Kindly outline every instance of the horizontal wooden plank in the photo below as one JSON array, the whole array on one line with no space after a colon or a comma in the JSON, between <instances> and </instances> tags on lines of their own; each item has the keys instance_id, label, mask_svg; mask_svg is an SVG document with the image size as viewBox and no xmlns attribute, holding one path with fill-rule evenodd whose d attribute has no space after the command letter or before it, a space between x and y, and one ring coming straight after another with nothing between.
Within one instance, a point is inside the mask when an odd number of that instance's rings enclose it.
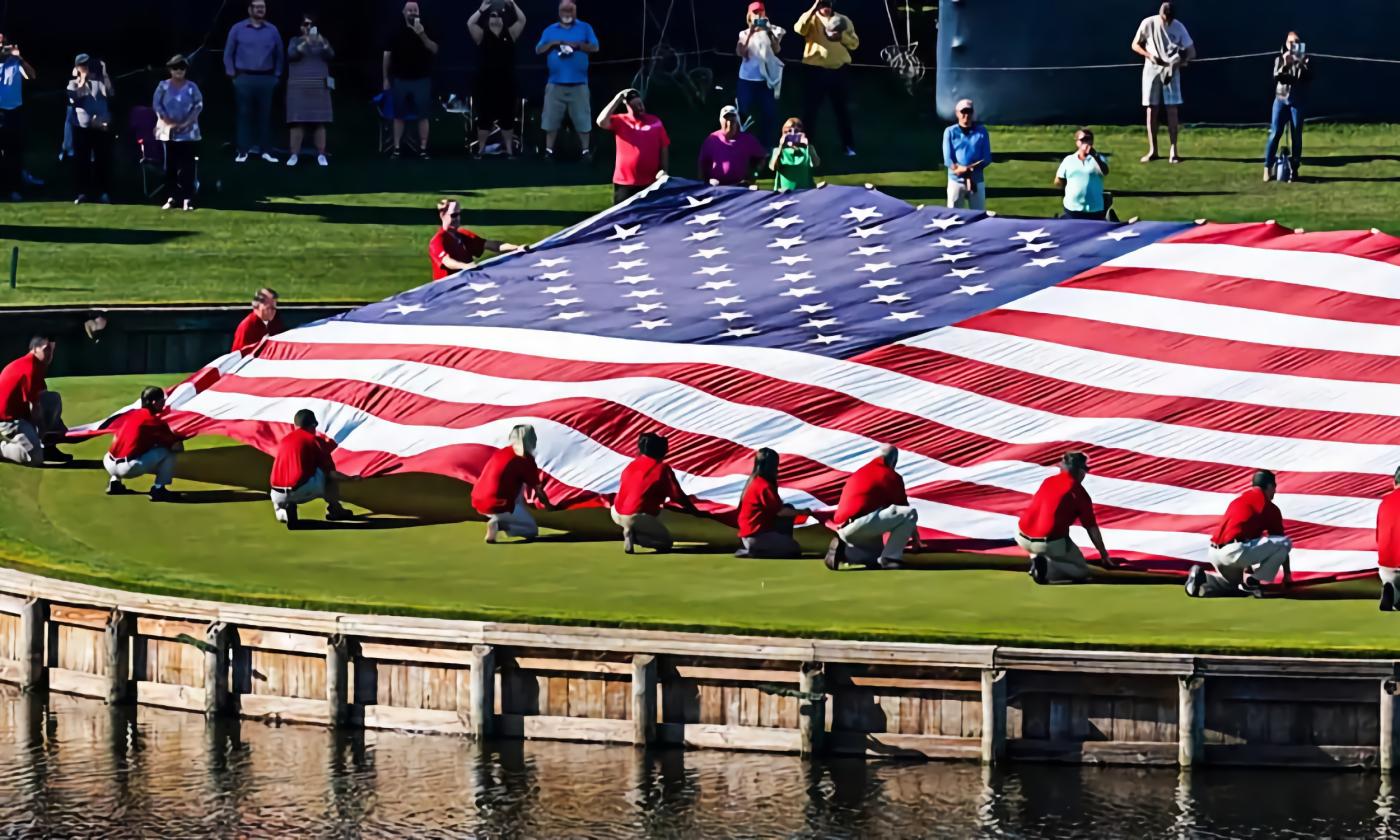
<instances>
[{"instance_id":1,"label":"horizontal wooden plank","mask_svg":"<svg viewBox=\"0 0 1400 840\"><path fill-rule=\"evenodd\" d=\"M0 659L0 683L4 683L19 684L21 677L20 669L22 664L17 660L8 659Z\"/></svg>"},{"instance_id":2,"label":"horizontal wooden plank","mask_svg":"<svg viewBox=\"0 0 1400 840\"><path fill-rule=\"evenodd\" d=\"M359 642L358 658L362 659L443 666L466 666L470 664L471 653L469 649L459 649L440 647L429 647L377 642Z\"/></svg>"},{"instance_id":3,"label":"horizontal wooden plank","mask_svg":"<svg viewBox=\"0 0 1400 840\"><path fill-rule=\"evenodd\" d=\"M1174 699L1178 697L1179 683L1175 676L1156 674L1124 674L1080 673L1049 671L1011 671L1008 680L1008 698L1026 694L1050 693L1078 696Z\"/></svg>"},{"instance_id":4,"label":"horizontal wooden plank","mask_svg":"<svg viewBox=\"0 0 1400 840\"><path fill-rule=\"evenodd\" d=\"M1378 701L1378 681L1364 680L1340 680L1312 679L1303 681L1293 678L1227 677L1209 679L1205 693L1209 701L1227 701L1362 704L1375 705Z\"/></svg>"},{"instance_id":5,"label":"horizontal wooden plank","mask_svg":"<svg viewBox=\"0 0 1400 840\"><path fill-rule=\"evenodd\" d=\"M996 648L995 665L999 668L1107 673L1191 675L1195 668L1195 657L1188 654L1150 653L1020 648L1004 648Z\"/></svg>"},{"instance_id":6,"label":"horizontal wooden plank","mask_svg":"<svg viewBox=\"0 0 1400 840\"><path fill-rule=\"evenodd\" d=\"M1330 658L1298 658L1262 656L1254 657L1218 657L1204 656L1197 659L1202 674L1208 676L1268 677L1275 678L1377 680L1397 675L1396 662L1389 660L1371 660Z\"/></svg>"},{"instance_id":7,"label":"horizontal wooden plank","mask_svg":"<svg viewBox=\"0 0 1400 840\"><path fill-rule=\"evenodd\" d=\"M108 681L106 677L88 673L61 668L50 668L48 672L48 681L50 690L68 694L105 699L107 695Z\"/></svg>"},{"instance_id":8,"label":"horizontal wooden plank","mask_svg":"<svg viewBox=\"0 0 1400 840\"><path fill-rule=\"evenodd\" d=\"M266 695L244 694L239 697L240 714L242 717L279 723L284 722L321 725L329 725L331 720L327 700L281 697Z\"/></svg>"},{"instance_id":9,"label":"horizontal wooden plank","mask_svg":"<svg viewBox=\"0 0 1400 840\"><path fill-rule=\"evenodd\" d=\"M103 609L84 608L55 604L50 606L49 615L50 620L56 623L99 630L105 630L111 614L111 610Z\"/></svg>"},{"instance_id":10,"label":"horizontal wooden plank","mask_svg":"<svg viewBox=\"0 0 1400 840\"><path fill-rule=\"evenodd\" d=\"M140 680L137 684L137 700L139 704L203 713L205 705L205 688L199 687L166 684Z\"/></svg>"},{"instance_id":11,"label":"horizontal wooden plank","mask_svg":"<svg viewBox=\"0 0 1400 840\"><path fill-rule=\"evenodd\" d=\"M183 634L202 640L208 625L203 622L193 622L180 619L139 616L136 623L136 631L139 636L172 639Z\"/></svg>"},{"instance_id":12,"label":"horizontal wooden plank","mask_svg":"<svg viewBox=\"0 0 1400 840\"><path fill-rule=\"evenodd\" d=\"M516 657L512 659L514 667L522 671L622 675L630 675L632 671L631 662L619 662L529 657Z\"/></svg>"},{"instance_id":13,"label":"horizontal wooden plank","mask_svg":"<svg viewBox=\"0 0 1400 840\"><path fill-rule=\"evenodd\" d=\"M323 636L255 628L242 628L239 633L239 643L241 647L260 650L322 656L326 654L327 638Z\"/></svg>"},{"instance_id":14,"label":"horizontal wooden plank","mask_svg":"<svg viewBox=\"0 0 1400 840\"><path fill-rule=\"evenodd\" d=\"M993 666L995 655L999 648L988 645L959 645L865 642L814 640L812 644L812 661L831 663L848 663L988 668Z\"/></svg>"},{"instance_id":15,"label":"horizontal wooden plank","mask_svg":"<svg viewBox=\"0 0 1400 840\"><path fill-rule=\"evenodd\" d=\"M916 690L981 693L981 681L964 680L908 678L876 676L851 676L845 679L849 685L857 687L898 689L903 690Z\"/></svg>"},{"instance_id":16,"label":"horizontal wooden plank","mask_svg":"<svg viewBox=\"0 0 1400 840\"><path fill-rule=\"evenodd\" d=\"M543 715L500 714L495 717L497 735L506 738L516 738L607 743L631 743L635 729L632 721Z\"/></svg>"},{"instance_id":17,"label":"horizontal wooden plank","mask_svg":"<svg viewBox=\"0 0 1400 840\"><path fill-rule=\"evenodd\" d=\"M358 707L356 711L365 728L459 735L469 734L468 726L456 711L413 709L375 704Z\"/></svg>"},{"instance_id":18,"label":"horizontal wooden plank","mask_svg":"<svg viewBox=\"0 0 1400 840\"><path fill-rule=\"evenodd\" d=\"M695 748L794 753L800 750L800 734L797 729L703 724L660 723L656 728L657 739L661 743Z\"/></svg>"},{"instance_id":19,"label":"horizontal wooden plank","mask_svg":"<svg viewBox=\"0 0 1400 840\"><path fill-rule=\"evenodd\" d=\"M12 615L19 615L27 599L23 597L0 593L0 613Z\"/></svg>"},{"instance_id":20,"label":"horizontal wooden plank","mask_svg":"<svg viewBox=\"0 0 1400 840\"><path fill-rule=\"evenodd\" d=\"M1016 739L1007 741L1007 756L1019 760L1095 764L1163 765L1177 765L1179 744L1160 742L1091 741L1081 742Z\"/></svg>"},{"instance_id":21,"label":"horizontal wooden plank","mask_svg":"<svg viewBox=\"0 0 1400 840\"><path fill-rule=\"evenodd\" d=\"M1209 745L1205 746L1204 756L1206 764L1244 766L1363 768L1377 767L1380 750L1374 746L1325 746L1250 744Z\"/></svg>"},{"instance_id":22,"label":"horizontal wooden plank","mask_svg":"<svg viewBox=\"0 0 1400 840\"><path fill-rule=\"evenodd\" d=\"M673 671L682 679L724 683L758 683L797 684L800 678L797 669L787 670L728 668L692 665L676 665Z\"/></svg>"},{"instance_id":23,"label":"horizontal wooden plank","mask_svg":"<svg viewBox=\"0 0 1400 840\"><path fill-rule=\"evenodd\" d=\"M943 737L938 736L884 733L832 732L825 736L826 747L834 754L892 758L962 759L981 759L981 738Z\"/></svg>"}]
</instances>

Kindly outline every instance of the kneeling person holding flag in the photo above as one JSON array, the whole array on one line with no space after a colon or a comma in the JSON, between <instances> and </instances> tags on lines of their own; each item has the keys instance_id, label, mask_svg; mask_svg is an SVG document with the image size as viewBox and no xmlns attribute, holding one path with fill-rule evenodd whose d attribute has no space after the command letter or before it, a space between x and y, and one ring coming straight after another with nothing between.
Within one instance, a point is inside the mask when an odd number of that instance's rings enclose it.
<instances>
[{"instance_id":1,"label":"kneeling person holding flag","mask_svg":"<svg viewBox=\"0 0 1400 840\"><path fill-rule=\"evenodd\" d=\"M877 457L854 472L844 487L832 520L837 535L829 545L825 561L828 568L834 571L845 561L888 569L901 568L906 545L911 538L917 538L917 511L909 505L903 479L895 470L899 452L893 445L885 444L880 447Z\"/></svg>"},{"instance_id":2,"label":"kneeling person holding flag","mask_svg":"<svg viewBox=\"0 0 1400 840\"><path fill-rule=\"evenodd\" d=\"M1262 598L1262 584L1271 582L1282 568L1285 586L1291 584L1291 570L1288 564L1292 543L1285 533L1280 509L1272 501L1276 492L1276 477L1269 470L1259 470L1253 476L1251 488L1232 501L1211 539L1209 559L1217 574L1208 574L1203 566L1197 565L1190 570L1185 586L1188 595L1194 597L1217 597L1249 594Z\"/></svg>"},{"instance_id":3,"label":"kneeling person holding flag","mask_svg":"<svg viewBox=\"0 0 1400 840\"><path fill-rule=\"evenodd\" d=\"M534 459L537 438L533 426L523 424L512 427L509 436L509 444L496 452L488 461L472 490L472 505L477 512L488 517L485 542L493 545L501 532L528 540L538 537L538 526L526 504L526 492L530 491L541 507L549 509L551 505L543 490L539 470Z\"/></svg>"},{"instance_id":4,"label":"kneeling person holding flag","mask_svg":"<svg viewBox=\"0 0 1400 840\"><path fill-rule=\"evenodd\" d=\"M1089 579L1090 570L1080 548L1070 539L1069 529L1077 521L1085 528L1105 567L1112 565L1094 515L1092 499L1082 484L1089 471L1087 457L1082 452L1070 452L1063 455L1060 471L1043 481L1034 495L1029 506L1019 519L1016 543L1030 555L1030 575L1037 584L1080 582Z\"/></svg>"},{"instance_id":5,"label":"kneeling person holding flag","mask_svg":"<svg viewBox=\"0 0 1400 840\"><path fill-rule=\"evenodd\" d=\"M277 520L293 529L298 521L297 505L319 498L326 499L328 509L326 517L327 521L343 521L355 519L354 515L340 504L338 482L353 479L335 470L332 453L336 446L335 442L316 434L317 420L311 409L300 409L294 416L294 429L281 440L274 461L270 479L270 496Z\"/></svg>"},{"instance_id":6,"label":"kneeling person holding flag","mask_svg":"<svg viewBox=\"0 0 1400 840\"><path fill-rule=\"evenodd\" d=\"M106 491L107 495L123 495L129 492L123 482L127 479L149 474L156 476L150 494L151 501L172 501L175 495L169 490L176 464L176 453L183 448L182 438L175 434L161 415L165 407L165 393L160 387L151 386L143 389L140 396L140 407L117 417L112 426L114 441L102 461L110 477Z\"/></svg>"}]
</instances>

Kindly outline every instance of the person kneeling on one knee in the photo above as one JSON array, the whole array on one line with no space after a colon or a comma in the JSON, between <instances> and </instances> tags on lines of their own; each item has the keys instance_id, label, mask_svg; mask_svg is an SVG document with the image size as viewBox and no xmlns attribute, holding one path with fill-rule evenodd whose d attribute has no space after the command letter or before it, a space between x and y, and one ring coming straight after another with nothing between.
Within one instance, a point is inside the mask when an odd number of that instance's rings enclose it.
<instances>
[{"instance_id":1,"label":"person kneeling on one knee","mask_svg":"<svg viewBox=\"0 0 1400 840\"><path fill-rule=\"evenodd\" d=\"M113 443L102 460L109 476L106 495L123 495L129 493L123 480L149 474L156 476L149 495L152 501L171 501L175 496L169 489L176 467L176 453L183 449L183 438L174 433L162 415L165 408L165 393L161 388L153 386L144 388L140 396L140 407L123 414L112 423Z\"/></svg>"},{"instance_id":2,"label":"person kneeling on one knee","mask_svg":"<svg viewBox=\"0 0 1400 840\"><path fill-rule=\"evenodd\" d=\"M742 493L738 513L738 532L742 545L734 556L761 558L795 558L801 555L800 546L793 537L794 518L806 512L784 504L778 492L779 454L772 449L763 448L756 451L753 471Z\"/></svg>"},{"instance_id":3,"label":"person kneeling on one knee","mask_svg":"<svg viewBox=\"0 0 1400 840\"><path fill-rule=\"evenodd\" d=\"M686 512L695 516L701 515L691 499L682 489L672 469L664 460L668 452L668 440L662 435L643 432L639 440L639 455L622 471L619 488L611 509L612 520L623 529L624 552L631 554L637 544L661 552L669 551L673 544L671 534L660 518L661 508L669 500L676 503Z\"/></svg>"},{"instance_id":4,"label":"person kneeling on one knee","mask_svg":"<svg viewBox=\"0 0 1400 840\"><path fill-rule=\"evenodd\" d=\"M56 350L56 342L46 336L36 336L30 340L28 352L0 370L0 458L26 466L41 467L45 462L66 463L72 461L72 456L57 449L57 445L66 431L62 418L62 400L58 393L47 389L45 377Z\"/></svg>"},{"instance_id":5,"label":"person kneeling on one knee","mask_svg":"<svg viewBox=\"0 0 1400 840\"><path fill-rule=\"evenodd\" d=\"M1394 489L1383 498L1378 508L1376 534L1378 557L1378 574L1382 583L1380 606L1381 611L1389 611L1400 608L1400 541L1400 468L1394 473Z\"/></svg>"},{"instance_id":6,"label":"person kneeling on one knee","mask_svg":"<svg viewBox=\"0 0 1400 840\"><path fill-rule=\"evenodd\" d=\"M312 410L300 409L294 416L294 428L279 443L270 478L270 496L277 520L291 528L297 524L297 505L319 498L327 500L327 521L342 521L354 519L354 515L339 503L339 482L355 479L336 470L332 454L336 446L335 442L316 433L318 422Z\"/></svg>"},{"instance_id":7,"label":"person kneeling on one knee","mask_svg":"<svg viewBox=\"0 0 1400 840\"><path fill-rule=\"evenodd\" d=\"M1105 567L1113 565L1096 522L1092 499L1082 484L1089 471L1088 458L1081 452L1070 452L1063 455L1060 471L1044 480L1032 498L1029 506L1019 519L1016 543L1030 555L1030 575L1037 584L1080 582L1089 579L1090 570L1080 549L1070 538L1070 527L1077 521L1086 530Z\"/></svg>"},{"instance_id":8,"label":"person kneeling on one knee","mask_svg":"<svg viewBox=\"0 0 1400 840\"><path fill-rule=\"evenodd\" d=\"M485 536L485 543L494 544L500 533L529 540L538 536L538 527L526 504L528 491L541 508L553 509L543 489L540 472L534 458L537 440L535 430L531 425L515 425L510 432L508 445L500 449L488 460L472 490L472 503L475 510L488 518Z\"/></svg>"},{"instance_id":9,"label":"person kneeling on one knee","mask_svg":"<svg viewBox=\"0 0 1400 840\"><path fill-rule=\"evenodd\" d=\"M1292 541L1286 536L1280 510L1272 501L1276 492L1276 477L1269 470L1259 470L1253 476L1251 488L1232 501L1211 539L1209 559L1216 573L1210 575L1202 565L1193 566L1188 575L1184 590L1192 597L1215 597L1245 595L1263 596L1262 584L1271 583L1282 568L1284 586L1292 584L1289 562Z\"/></svg>"},{"instance_id":10,"label":"person kneeling on one knee","mask_svg":"<svg viewBox=\"0 0 1400 840\"><path fill-rule=\"evenodd\" d=\"M881 445L877 457L854 472L844 487L832 523L837 532L829 547L826 558L827 567L835 571L844 561L889 569L900 568L906 545L912 537L917 540L917 512L909 505L903 478L894 470L899 452L893 445Z\"/></svg>"}]
</instances>

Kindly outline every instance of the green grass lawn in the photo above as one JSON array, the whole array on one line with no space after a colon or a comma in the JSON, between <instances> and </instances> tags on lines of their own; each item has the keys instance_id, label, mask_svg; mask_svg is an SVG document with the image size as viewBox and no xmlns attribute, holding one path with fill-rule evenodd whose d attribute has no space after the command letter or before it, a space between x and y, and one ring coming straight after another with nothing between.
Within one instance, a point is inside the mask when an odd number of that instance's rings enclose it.
<instances>
[{"instance_id":1,"label":"green grass lawn","mask_svg":"<svg viewBox=\"0 0 1400 840\"><path fill-rule=\"evenodd\" d=\"M968 558L922 558L919 568L896 572L826 571L820 561L740 561L718 540L669 555L624 555L595 514L567 514L562 521L580 523L581 538L554 533L538 543L484 547L481 522L431 523L383 515L383 509L404 511L404 479L371 481L355 486L351 501L375 500L381 511L367 524L335 529L288 532L274 522L264 493L181 479L176 488L191 493L187 504L155 505L142 496L108 498L101 494L106 476L95 463L106 444L95 440L73 449L88 465L35 471L0 464L0 560L27 571L130 589L289 606L501 620L932 641L1145 649L1395 656L1400 650L1394 631L1400 620L1377 612L1366 585L1318 588L1290 600L1188 600L1177 583L1155 583L1121 575L1109 585L1034 587L1018 569ZM98 417L129 399L146 379L114 377L57 381L72 421ZM234 460L253 486L267 463L257 453L227 448L191 452L181 473L207 475L209 465ZM453 481L427 490L443 515L465 511L465 488ZM318 516L321 505L304 507L304 518Z\"/></svg>"}]
</instances>

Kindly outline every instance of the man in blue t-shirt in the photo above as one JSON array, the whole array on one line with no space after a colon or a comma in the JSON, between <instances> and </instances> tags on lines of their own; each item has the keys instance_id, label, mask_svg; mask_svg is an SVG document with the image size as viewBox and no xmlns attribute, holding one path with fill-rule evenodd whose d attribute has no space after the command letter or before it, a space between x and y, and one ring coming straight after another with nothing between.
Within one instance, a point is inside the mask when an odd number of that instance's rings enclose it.
<instances>
[{"instance_id":1,"label":"man in blue t-shirt","mask_svg":"<svg viewBox=\"0 0 1400 840\"><path fill-rule=\"evenodd\" d=\"M25 131L22 123L23 85L25 81L32 81L37 77L34 68L20 56L20 47L0 34L0 196L4 196L13 201L20 201L22 197L19 191L22 178Z\"/></svg>"},{"instance_id":2,"label":"man in blue t-shirt","mask_svg":"<svg viewBox=\"0 0 1400 840\"><path fill-rule=\"evenodd\" d=\"M559 21L545 28L536 47L536 54L547 55L549 73L540 125L546 132L546 157L553 158L556 138L566 114L578 135L584 160L591 159L590 136L592 121L588 80L589 56L599 50L598 40L591 26L577 18L577 9L573 0L563 0L559 7Z\"/></svg>"},{"instance_id":3,"label":"man in blue t-shirt","mask_svg":"<svg viewBox=\"0 0 1400 840\"><path fill-rule=\"evenodd\" d=\"M1065 189L1063 204L1065 218L1105 219L1106 211L1103 181L1109 170L1108 162L1094 147L1094 136L1091 130L1082 127L1075 135L1076 152L1065 157L1059 167L1054 182L1055 186Z\"/></svg>"}]
</instances>

